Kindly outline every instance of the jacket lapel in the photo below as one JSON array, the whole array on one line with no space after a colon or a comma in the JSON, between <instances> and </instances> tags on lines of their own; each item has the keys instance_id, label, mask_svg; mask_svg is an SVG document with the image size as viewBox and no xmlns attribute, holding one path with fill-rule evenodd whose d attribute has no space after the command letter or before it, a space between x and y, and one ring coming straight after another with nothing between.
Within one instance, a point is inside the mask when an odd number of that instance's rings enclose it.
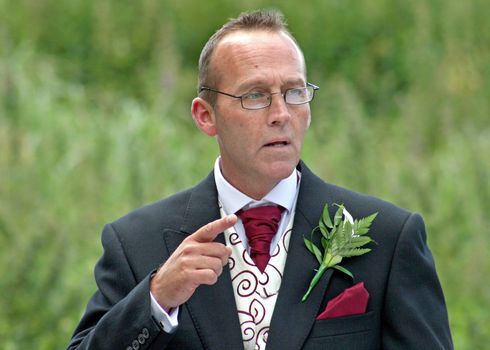
<instances>
[{"instance_id":1,"label":"jacket lapel","mask_svg":"<svg viewBox=\"0 0 490 350\"><path fill-rule=\"evenodd\" d=\"M237 310L232 287L229 269L226 265L216 284L210 286L202 285L197 288L194 294L185 304L189 312L201 340L205 349L239 349L243 347ZM180 232L166 231L164 236L169 254L172 254L185 237L191 234L204 225L220 217L218 205L217 192L212 172L207 178L192 190L182 226ZM221 233L216 240L225 244L224 237Z\"/></svg>"},{"instance_id":2,"label":"jacket lapel","mask_svg":"<svg viewBox=\"0 0 490 350\"><path fill-rule=\"evenodd\" d=\"M306 248L303 241L303 236L309 234L313 228L317 226L325 203L332 203L326 191L325 183L315 176L304 164L300 163L302 175L301 185L296 209L295 218L281 288L272 318L267 343L267 349L298 349L302 347L314 323L324 297L325 292L332 274L332 269L326 272L307 300L301 304L301 300L318 266L318 262Z\"/></svg>"}]
</instances>

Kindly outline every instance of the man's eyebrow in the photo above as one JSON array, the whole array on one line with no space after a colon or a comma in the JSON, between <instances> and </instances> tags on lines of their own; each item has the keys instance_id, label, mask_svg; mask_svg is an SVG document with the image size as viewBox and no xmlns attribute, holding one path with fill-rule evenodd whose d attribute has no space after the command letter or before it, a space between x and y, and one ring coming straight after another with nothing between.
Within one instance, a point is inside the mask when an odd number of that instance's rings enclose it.
<instances>
[{"instance_id":1,"label":"man's eyebrow","mask_svg":"<svg viewBox=\"0 0 490 350\"><path fill-rule=\"evenodd\" d=\"M253 87L269 87L270 85L269 81L260 79L250 79L252 80L247 80L242 83L238 85L237 90L240 91L244 91L249 89ZM296 79L290 79L285 81L281 86L285 86L306 85L306 81L302 78L298 78Z\"/></svg>"},{"instance_id":2,"label":"man's eyebrow","mask_svg":"<svg viewBox=\"0 0 490 350\"><path fill-rule=\"evenodd\" d=\"M306 80L303 78L297 78L299 79L294 79L286 81L285 86L294 86L299 85L306 86Z\"/></svg>"},{"instance_id":3,"label":"man's eyebrow","mask_svg":"<svg viewBox=\"0 0 490 350\"><path fill-rule=\"evenodd\" d=\"M253 87L262 86L267 86L269 85L267 81L266 80L258 79L249 79L251 80L246 80L238 85L237 90L242 91L248 90L249 89Z\"/></svg>"}]
</instances>

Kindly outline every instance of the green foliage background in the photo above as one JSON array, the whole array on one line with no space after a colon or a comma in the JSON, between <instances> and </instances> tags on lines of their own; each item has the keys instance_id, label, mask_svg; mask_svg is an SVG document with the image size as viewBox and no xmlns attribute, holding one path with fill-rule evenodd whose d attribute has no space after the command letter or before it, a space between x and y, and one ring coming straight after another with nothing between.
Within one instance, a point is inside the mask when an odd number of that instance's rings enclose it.
<instances>
[{"instance_id":1,"label":"green foliage background","mask_svg":"<svg viewBox=\"0 0 490 350\"><path fill-rule=\"evenodd\" d=\"M0 0L0 291L0 337L3 349L64 349L91 293L96 290L91 271L102 250L99 241L102 226L134 208L192 185L210 171L218 150L214 140L199 133L190 119L190 101L195 96L197 55L208 37L227 19L244 10L276 6L285 13L292 31L303 48L309 67L309 80L322 87L312 105L313 120L302 157L323 179L386 199L423 214L427 224L429 239L446 296L455 345L459 349L483 349L490 341L489 237L490 217L490 20L490 2L483 0L389 0L231 1L139 0Z\"/></svg>"}]
</instances>

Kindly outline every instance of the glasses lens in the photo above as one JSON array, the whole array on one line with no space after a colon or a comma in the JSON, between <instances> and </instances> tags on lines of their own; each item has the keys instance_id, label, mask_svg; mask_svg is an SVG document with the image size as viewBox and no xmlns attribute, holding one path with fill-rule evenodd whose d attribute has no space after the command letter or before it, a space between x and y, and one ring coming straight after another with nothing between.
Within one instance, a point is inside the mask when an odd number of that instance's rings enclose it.
<instances>
[{"instance_id":1,"label":"glasses lens","mask_svg":"<svg viewBox=\"0 0 490 350\"><path fill-rule=\"evenodd\" d=\"M250 109L259 109L264 108L270 105L270 96L271 95L257 92L252 92L254 93L249 93L242 96L241 99L243 108Z\"/></svg>"},{"instance_id":2,"label":"glasses lens","mask_svg":"<svg viewBox=\"0 0 490 350\"><path fill-rule=\"evenodd\" d=\"M286 91L285 98L286 103L291 104L303 104L311 101L313 96L314 90L312 87L308 86L309 87L302 88L290 89Z\"/></svg>"}]
</instances>

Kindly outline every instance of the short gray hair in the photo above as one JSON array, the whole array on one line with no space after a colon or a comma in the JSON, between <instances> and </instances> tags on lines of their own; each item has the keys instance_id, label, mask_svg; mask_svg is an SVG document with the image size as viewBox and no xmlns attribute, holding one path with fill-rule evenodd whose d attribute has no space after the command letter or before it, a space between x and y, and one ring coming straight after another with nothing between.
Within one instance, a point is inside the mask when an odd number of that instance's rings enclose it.
<instances>
[{"instance_id":1,"label":"short gray hair","mask_svg":"<svg viewBox=\"0 0 490 350\"><path fill-rule=\"evenodd\" d=\"M210 37L200 54L199 63L198 90L199 95L214 107L216 100L216 95L208 90L199 91L202 86L206 86L214 88L219 84L219 77L212 64L213 53L221 40L226 36L237 31L244 31L261 30L273 32L283 32L289 36L298 46L296 41L287 28L287 25L281 12L277 10L259 10L257 11L241 13L237 18L232 18Z\"/></svg>"}]
</instances>

